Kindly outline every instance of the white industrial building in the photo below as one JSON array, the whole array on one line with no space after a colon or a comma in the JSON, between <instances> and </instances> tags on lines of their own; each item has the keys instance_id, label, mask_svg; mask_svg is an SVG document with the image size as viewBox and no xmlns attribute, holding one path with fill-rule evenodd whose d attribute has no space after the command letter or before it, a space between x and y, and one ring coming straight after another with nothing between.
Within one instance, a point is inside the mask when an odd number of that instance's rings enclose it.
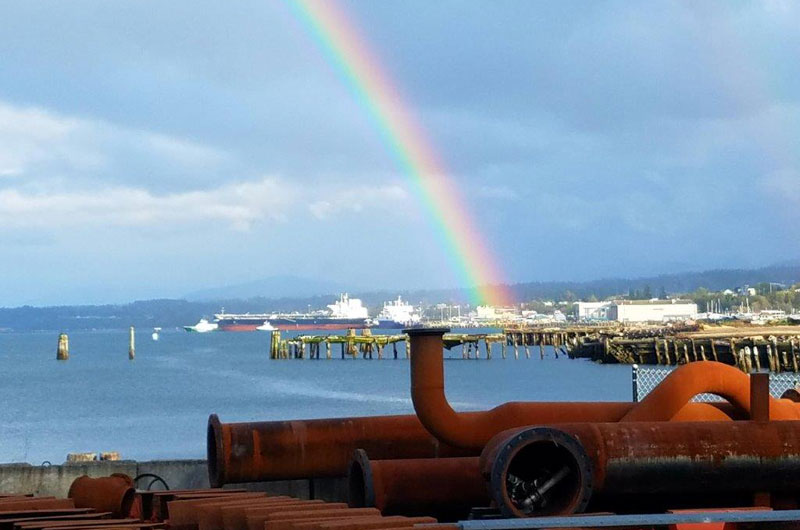
<instances>
[{"instance_id":1,"label":"white industrial building","mask_svg":"<svg viewBox=\"0 0 800 530\"><path fill-rule=\"evenodd\" d=\"M624 322L657 322L680 321L696 319L698 314L697 304L683 300L616 300L612 301L592 302L576 302L575 307L575 317L580 321L604 320Z\"/></svg>"},{"instance_id":2,"label":"white industrial building","mask_svg":"<svg viewBox=\"0 0 800 530\"><path fill-rule=\"evenodd\" d=\"M608 309L608 319L623 322L657 322L680 321L696 319L698 314L697 304L689 301L681 300L653 300L647 301L633 300L629 301L614 301Z\"/></svg>"}]
</instances>

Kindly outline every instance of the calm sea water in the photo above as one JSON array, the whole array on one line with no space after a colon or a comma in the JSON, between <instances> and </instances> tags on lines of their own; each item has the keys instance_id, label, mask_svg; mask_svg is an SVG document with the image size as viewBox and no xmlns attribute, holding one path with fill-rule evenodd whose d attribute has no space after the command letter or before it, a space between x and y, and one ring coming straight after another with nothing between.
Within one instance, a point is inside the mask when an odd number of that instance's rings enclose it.
<instances>
[{"instance_id":1,"label":"calm sea water","mask_svg":"<svg viewBox=\"0 0 800 530\"><path fill-rule=\"evenodd\" d=\"M126 459L204 458L207 415L217 412L223 422L413 413L409 392L409 368L407 360L268 360L269 333L194 333L163 331L158 342L151 341L150 332L137 332L136 360L127 360L128 331L70 333L70 361L56 362L57 333L0 333L0 462L61 463L69 452L119 451ZM510 400L584 400L601 401L630 399L630 367L598 364L582 360L554 359L551 352L545 360L538 359L538 349L532 349L532 359L501 359L499 348L491 361L450 359L445 364L447 396L457 410L485 409ZM448 355L461 357L457 349Z\"/></svg>"}]
</instances>

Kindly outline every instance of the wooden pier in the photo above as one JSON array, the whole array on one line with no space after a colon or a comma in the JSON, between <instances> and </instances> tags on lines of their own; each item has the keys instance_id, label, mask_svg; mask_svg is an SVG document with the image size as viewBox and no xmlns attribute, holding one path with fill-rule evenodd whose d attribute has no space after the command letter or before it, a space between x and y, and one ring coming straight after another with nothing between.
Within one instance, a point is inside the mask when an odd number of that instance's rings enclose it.
<instances>
[{"instance_id":1,"label":"wooden pier","mask_svg":"<svg viewBox=\"0 0 800 530\"><path fill-rule=\"evenodd\" d=\"M698 326L634 325L606 323L595 325L571 325L504 329L498 333L448 333L444 335L444 345L448 350L460 347L463 359L491 359L499 347L501 357L531 358L532 354L542 359L551 352L557 358L562 355L572 358L587 358L597 362L669 366L704 360L713 360L735 366L746 372L760 370L800 372L800 327L787 326L771 327L715 327L702 329ZM279 330L271 333L270 359L330 359L334 357L372 359L408 357L410 349L408 336L404 334L378 335L365 328L361 334L350 328L345 335L304 335L283 339Z\"/></svg>"},{"instance_id":2,"label":"wooden pier","mask_svg":"<svg viewBox=\"0 0 800 530\"><path fill-rule=\"evenodd\" d=\"M505 329L508 341L539 347L543 356L545 344L552 346L556 354L563 353L572 358L588 358L598 362L651 365L675 365L704 360L712 360L735 366L748 373L754 370L769 370L776 373L785 371L800 372L800 327L786 326L763 327L759 326L738 327L680 328L665 326L641 326L601 325L588 327L568 326L556 328Z\"/></svg>"},{"instance_id":3,"label":"wooden pier","mask_svg":"<svg viewBox=\"0 0 800 530\"><path fill-rule=\"evenodd\" d=\"M359 336L354 329L349 329L345 335L302 335L282 340L280 330L271 331L270 359L332 359L336 348L341 358L384 359L386 347L391 346L391 358L398 359L401 355L407 359L410 350L409 337L404 334L382 335L372 334L371 330L365 328ZM471 334L449 333L444 335L444 344L447 349L462 347L462 359L479 359L483 356L489 360L492 356L492 345L497 344L501 345L502 356L506 358L506 338L503 333L487 334ZM402 353L398 350L399 342L403 344ZM514 354L518 357L517 347Z\"/></svg>"}]
</instances>

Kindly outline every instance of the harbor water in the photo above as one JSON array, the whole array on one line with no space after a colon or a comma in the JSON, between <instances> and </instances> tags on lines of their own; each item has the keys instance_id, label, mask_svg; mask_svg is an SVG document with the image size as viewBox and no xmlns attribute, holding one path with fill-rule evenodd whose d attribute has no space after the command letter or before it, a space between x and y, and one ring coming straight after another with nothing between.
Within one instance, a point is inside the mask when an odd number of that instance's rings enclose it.
<instances>
[{"instance_id":1,"label":"harbor water","mask_svg":"<svg viewBox=\"0 0 800 530\"><path fill-rule=\"evenodd\" d=\"M341 359L337 347L331 360L269 360L269 333L190 333L174 330L163 330L158 341L150 340L151 330L136 331L136 359L128 360L128 330L69 333L70 360L56 361L57 333L0 333L0 462L62 463L70 452L118 451L124 459L205 458L206 423L209 413L217 413L223 422L414 413L409 394L409 364L405 358L392 360L391 348L386 348L384 360ZM462 360L459 348L449 352L445 367L447 396L457 410L486 409L510 400L595 401L631 400L630 366L596 364L583 360L555 359L551 349L542 361L537 348L531 348L531 359L526 359L521 348L518 361L509 347L507 359L503 360L497 347L491 360Z\"/></svg>"}]
</instances>

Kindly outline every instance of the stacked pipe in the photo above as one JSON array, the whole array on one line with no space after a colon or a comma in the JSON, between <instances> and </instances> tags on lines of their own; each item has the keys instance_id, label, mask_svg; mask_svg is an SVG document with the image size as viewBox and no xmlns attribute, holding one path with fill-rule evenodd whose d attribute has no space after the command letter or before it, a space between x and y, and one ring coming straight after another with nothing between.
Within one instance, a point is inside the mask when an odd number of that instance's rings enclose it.
<instances>
[{"instance_id":1,"label":"stacked pipe","mask_svg":"<svg viewBox=\"0 0 800 530\"><path fill-rule=\"evenodd\" d=\"M109 477L91 478L86 476L80 477L73 482L69 491L69 498L43 497L35 497L30 494L0 494L0 527L4 530L147 530L164 528L166 524L155 522L145 522L130 513L133 502L132 480L126 475L116 474Z\"/></svg>"},{"instance_id":2,"label":"stacked pipe","mask_svg":"<svg viewBox=\"0 0 800 530\"><path fill-rule=\"evenodd\" d=\"M416 524L425 524L435 530L440 527L432 517L414 517L382 516L376 508L353 509L342 503L332 503L319 500L307 500L286 496L268 496L264 493L235 490L206 489L148 492L138 492L149 499L145 504L155 508L148 521L133 516L119 517L118 513L130 504L127 488L133 483L128 476L116 474L109 477L92 478L85 476L75 479L69 491L75 497L64 499L0 493L0 527L4 530L160 530L166 528L173 530L376 530L389 529L412 530ZM80 503L106 507L113 511L97 511L92 507L75 507Z\"/></svg>"},{"instance_id":3,"label":"stacked pipe","mask_svg":"<svg viewBox=\"0 0 800 530\"><path fill-rule=\"evenodd\" d=\"M135 499L134 481L127 474L115 473L109 476L94 478L84 475L75 479L69 488L68 497L73 500L76 507L81 508L90 508L102 512L109 512L115 517L122 517L130 515Z\"/></svg>"},{"instance_id":4,"label":"stacked pipe","mask_svg":"<svg viewBox=\"0 0 800 530\"><path fill-rule=\"evenodd\" d=\"M455 412L444 395L442 329L408 330L411 343L411 395L417 415L222 424L215 414L210 417L208 429L208 454L210 481L215 486L231 483L322 477L341 477L349 473L350 504L355 507L378 507L386 515L436 514L445 519L466 517L469 505L498 504L512 497L497 490L513 488L513 473L487 489L485 483L494 468L478 460L490 458L487 444L500 433L512 436L512 430L546 426L605 425L651 422L653 429L660 429L667 422L729 422L751 418L748 376L727 365L711 362L696 362L677 369L642 402L578 403L509 402L485 412ZM789 400L765 400L770 418L785 420L800 419L800 408ZM691 398L700 393L716 393L728 401L717 403L692 403ZM496 439L493 443L492 464L509 450ZM614 487L593 491L593 505L612 494ZM518 510L506 506L505 513L515 515L548 513L552 510ZM565 430L561 439L578 436ZM551 499L559 489L549 485ZM531 486L520 483L518 491Z\"/></svg>"},{"instance_id":5,"label":"stacked pipe","mask_svg":"<svg viewBox=\"0 0 800 530\"><path fill-rule=\"evenodd\" d=\"M355 507L376 507L383 515L431 515L440 520L453 521L466 518L473 506L486 506L489 502L489 496L481 478L478 458L470 457L430 459L370 460L365 450L355 451L348 476L349 504Z\"/></svg>"},{"instance_id":6,"label":"stacked pipe","mask_svg":"<svg viewBox=\"0 0 800 530\"><path fill-rule=\"evenodd\" d=\"M167 519L171 530L357 530L410 529L417 524L435 525L436 519L429 517L411 517L383 516L376 508L351 508L343 503L325 502L321 500L305 500L288 496L268 496L264 493L240 491L233 493L223 490L204 490L198 494L189 491L176 494L164 499Z\"/></svg>"},{"instance_id":7,"label":"stacked pipe","mask_svg":"<svg viewBox=\"0 0 800 530\"><path fill-rule=\"evenodd\" d=\"M478 443L451 443L425 423L426 419L418 410L418 415L408 415L236 423L222 423L215 413L211 415L208 422L207 451L210 483L216 487L226 484L323 477L346 477L350 461L355 449L363 449L372 459L428 459L471 456L476 458L491 436L485 428ZM550 423L557 420L579 421L617 421L632 409L632 404L627 402L605 403L544 403L509 403L487 412L465 412L457 416L465 422L464 428L468 430L477 425L492 424L492 433L533 422ZM435 343L438 338L440 358L442 329L414 331L413 338L429 337ZM412 355L412 371L416 358ZM441 358L438 370L442 373Z\"/></svg>"},{"instance_id":8,"label":"stacked pipe","mask_svg":"<svg viewBox=\"0 0 800 530\"><path fill-rule=\"evenodd\" d=\"M713 362L698 362L680 367L640 403L630 405L613 418L614 404L583 405L583 418L562 414L559 406L511 402L481 414L456 413L444 396L441 330L411 331L411 364L412 398L420 421L439 440L460 448L481 451L480 471L487 482L492 502L504 515L513 517L573 513L593 509L627 509L619 500L636 495L653 509L691 505L713 506L719 497L723 506L752 503L754 495L768 492L783 502L800 483L800 421L800 408L790 400L769 398L767 376L750 378L733 367ZM691 403L692 398L699 393L714 393L726 399L728 403L713 404ZM419 478L419 484L437 475L429 473ZM731 422L735 419L749 419L757 421Z\"/></svg>"}]
</instances>

